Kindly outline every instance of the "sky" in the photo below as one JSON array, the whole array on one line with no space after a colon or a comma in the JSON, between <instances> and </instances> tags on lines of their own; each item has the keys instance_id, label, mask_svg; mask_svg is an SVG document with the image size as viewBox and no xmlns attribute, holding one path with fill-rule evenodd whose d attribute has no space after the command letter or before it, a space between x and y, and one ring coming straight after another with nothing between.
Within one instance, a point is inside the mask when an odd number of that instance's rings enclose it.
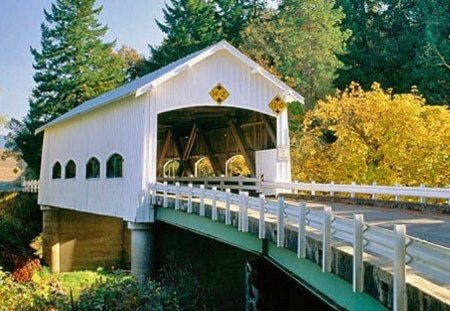
<instances>
[{"instance_id":1,"label":"sky","mask_svg":"<svg viewBox=\"0 0 450 311\"><path fill-rule=\"evenodd\" d=\"M34 72L32 65L33 59L30 52L30 46L40 48L40 40L41 36L40 25L44 20L43 10L50 8L52 0L0 0L0 114L4 114L9 118L21 118L26 114L28 107L28 99L34 84L32 76ZM97 0L97 5L102 5L103 9L99 17L100 21L108 26L109 30L105 38L107 41L117 40L117 47L124 45L130 46L142 54L148 55L148 44L157 44L161 42L163 35L155 23L155 19L162 19L162 9L166 0ZM0 134L5 131L0 129Z\"/></svg>"}]
</instances>

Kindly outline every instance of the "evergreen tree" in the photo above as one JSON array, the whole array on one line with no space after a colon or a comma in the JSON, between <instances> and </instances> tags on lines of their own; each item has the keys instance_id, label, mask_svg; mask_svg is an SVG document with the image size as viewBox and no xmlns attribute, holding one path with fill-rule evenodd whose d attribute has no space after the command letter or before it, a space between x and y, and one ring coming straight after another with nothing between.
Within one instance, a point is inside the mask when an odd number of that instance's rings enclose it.
<instances>
[{"instance_id":1,"label":"evergreen tree","mask_svg":"<svg viewBox=\"0 0 450 311\"><path fill-rule=\"evenodd\" d=\"M340 29L341 20L344 16L340 8L334 8L334 1L310 0L284 0L277 11L268 12L265 17L251 24L244 33L244 41L241 48L267 68L273 72L278 72L280 77L286 81L304 96L307 107L312 107L317 99L322 98L331 93L336 70L343 65L336 56L345 52L345 42L348 37L349 33Z\"/></svg>"},{"instance_id":2,"label":"evergreen tree","mask_svg":"<svg viewBox=\"0 0 450 311\"><path fill-rule=\"evenodd\" d=\"M343 27L351 29L352 35L348 42L348 53L339 57L345 66L338 71L339 75L334 84L341 89L345 88L353 81L360 83L364 89L369 89L373 82L379 82L384 88L392 88L398 92L409 92L414 85L425 95L428 103L445 104L450 104L450 93L449 89L450 77L448 63L450 56L449 26L450 6L450 0L390 0L378 1L338 0L337 5L341 6L346 16L343 22Z\"/></svg>"},{"instance_id":3,"label":"evergreen tree","mask_svg":"<svg viewBox=\"0 0 450 311\"><path fill-rule=\"evenodd\" d=\"M150 46L151 56L145 63L140 70L140 75L153 71L176 60L221 40L225 39L233 44L238 45L242 42L241 32L246 28L249 23L259 16L264 9L264 0L172 0L165 7L163 11L164 15L164 22L157 21L157 25L165 35L165 38L159 46Z\"/></svg>"},{"instance_id":4,"label":"evergreen tree","mask_svg":"<svg viewBox=\"0 0 450 311\"><path fill-rule=\"evenodd\" d=\"M445 104L450 106L450 0L420 0L418 7L419 14L424 20L421 26L424 31L420 39L418 52L412 66L412 73L414 81L421 93L427 98L427 102L433 104Z\"/></svg>"},{"instance_id":5,"label":"evergreen tree","mask_svg":"<svg viewBox=\"0 0 450 311\"><path fill-rule=\"evenodd\" d=\"M261 16L265 8L265 2L261 0L216 0L217 8L217 18L220 22L221 29L224 39L237 46L242 43L242 39L241 32L247 27L250 22Z\"/></svg>"},{"instance_id":6,"label":"evergreen tree","mask_svg":"<svg viewBox=\"0 0 450 311\"><path fill-rule=\"evenodd\" d=\"M114 42L104 43L102 39L108 28L101 25L97 19L103 7L95 7L95 0L58 0L51 6L50 12L44 11L46 21L41 26L42 35L41 44L41 51L31 47L31 52L34 58L33 66L36 71L34 77L35 85L29 103L29 112L22 122L13 119L9 125L11 132L8 138L8 147L21 152L24 159L36 176L39 172L43 133L37 136L34 135L35 130L47 122L90 99L103 93L121 84L124 80L124 72L121 61L113 52Z\"/></svg>"},{"instance_id":7,"label":"evergreen tree","mask_svg":"<svg viewBox=\"0 0 450 311\"><path fill-rule=\"evenodd\" d=\"M157 69L180 58L212 44L218 41L222 38L219 22L217 18L213 2L205 0L172 0L163 8L164 18L164 22L156 21L158 26L166 35L160 46L150 46L151 54L150 59L146 62L146 66L142 71L149 72Z\"/></svg>"}]
</instances>

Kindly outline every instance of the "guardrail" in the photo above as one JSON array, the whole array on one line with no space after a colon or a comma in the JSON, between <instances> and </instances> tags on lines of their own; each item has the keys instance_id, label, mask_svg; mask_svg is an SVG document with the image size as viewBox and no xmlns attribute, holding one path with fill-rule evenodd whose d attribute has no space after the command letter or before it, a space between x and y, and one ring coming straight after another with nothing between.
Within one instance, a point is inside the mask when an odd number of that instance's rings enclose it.
<instances>
[{"instance_id":1,"label":"guardrail","mask_svg":"<svg viewBox=\"0 0 450 311\"><path fill-rule=\"evenodd\" d=\"M200 201L199 216L205 216L205 199L212 200L211 215L212 220L218 220L217 202L223 202L225 211L225 225L231 225L231 205L238 206L238 231L249 232L249 210L256 211L258 216L258 235L260 239L265 238L265 219L269 214L272 219L276 219L277 233L277 247L285 247L284 231L287 221L297 227L298 237L297 254L299 258L306 258L306 227L318 230L322 236L322 271L331 272L331 249L332 243L338 240L353 247L353 291L358 292L363 291L364 281L364 274L363 253L368 252L374 256L391 260L393 268L394 286L394 310L406 310L406 269L407 265L433 280L450 285L450 249L442 246L437 245L406 235L406 227L402 225L395 225L393 231L364 223L364 214L355 214L353 219L344 218L333 214L331 207L325 207L323 211L309 210L303 201L298 205L286 204L283 197L279 197L277 201L269 201L262 194L258 197L250 197L247 192L233 193L228 189L220 192L217 188L207 189L203 184L198 188L191 185L183 187L180 183L172 184L164 183L149 184L152 205L156 203L156 196L163 196L163 207L168 207L168 195L175 195L175 209L179 210L183 207L179 200L187 200L186 213L193 213L192 204L194 198ZM353 191L356 188L340 188ZM287 185L281 185L276 188L282 188Z\"/></svg>"},{"instance_id":2,"label":"guardrail","mask_svg":"<svg viewBox=\"0 0 450 311\"><path fill-rule=\"evenodd\" d=\"M363 194L370 195L373 200L377 200L377 195L385 195L394 197L394 201L400 201L401 197L406 197L419 198L420 203L426 203L426 198L441 199L447 200L447 201L450 206L450 188L428 188L423 185L419 187L394 186L368 185L358 185L354 183L350 184L318 183L313 182L309 183L296 182L290 183L282 182L265 181L261 182L261 189L273 189L286 190L294 192L303 191L309 192L314 195L318 192L327 193L331 196L335 196L338 193L349 193L351 198L355 198L357 194Z\"/></svg>"},{"instance_id":3,"label":"guardrail","mask_svg":"<svg viewBox=\"0 0 450 311\"><path fill-rule=\"evenodd\" d=\"M177 182L183 185L193 184L195 186L203 185L207 188L217 187L218 190L223 190L227 189L234 190L247 191L251 191L260 192L260 184L261 180L258 178L252 178L240 176L234 177L185 177L167 178L169 177L161 178L157 178L157 182L167 182L173 184Z\"/></svg>"},{"instance_id":4,"label":"guardrail","mask_svg":"<svg viewBox=\"0 0 450 311\"><path fill-rule=\"evenodd\" d=\"M37 193L39 189L39 180L26 180L22 182L22 191L25 192L33 193Z\"/></svg>"}]
</instances>

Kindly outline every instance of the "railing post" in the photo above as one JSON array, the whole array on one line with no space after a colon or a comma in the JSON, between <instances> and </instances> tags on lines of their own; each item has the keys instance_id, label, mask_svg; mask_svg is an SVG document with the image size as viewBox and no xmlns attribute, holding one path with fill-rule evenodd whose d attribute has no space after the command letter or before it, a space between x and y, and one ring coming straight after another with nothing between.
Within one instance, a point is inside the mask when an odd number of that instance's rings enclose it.
<instances>
[{"instance_id":1,"label":"railing post","mask_svg":"<svg viewBox=\"0 0 450 311\"><path fill-rule=\"evenodd\" d=\"M351 198L355 198L355 193L353 192L351 192L350 195ZM352 182L351 185L354 186L357 184L354 182Z\"/></svg>"},{"instance_id":2,"label":"railing post","mask_svg":"<svg viewBox=\"0 0 450 311\"><path fill-rule=\"evenodd\" d=\"M277 225L277 247L284 247L284 212L285 206L284 201L284 197L279 197L277 207L278 205Z\"/></svg>"},{"instance_id":3,"label":"railing post","mask_svg":"<svg viewBox=\"0 0 450 311\"><path fill-rule=\"evenodd\" d=\"M205 217L205 185L200 185L200 202L199 215L203 217L204 215Z\"/></svg>"},{"instance_id":4,"label":"railing post","mask_svg":"<svg viewBox=\"0 0 450 311\"><path fill-rule=\"evenodd\" d=\"M238 231L243 231L243 198L243 194L241 190L239 193L239 198L238 215Z\"/></svg>"},{"instance_id":5,"label":"railing post","mask_svg":"<svg viewBox=\"0 0 450 311\"><path fill-rule=\"evenodd\" d=\"M394 230L394 293L394 298L393 311L405 311L407 306L406 287L406 229L405 225L395 225Z\"/></svg>"},{"instance_id":6,"label":"railing post","mask_svg":"<svg viewBox=\"0 0 450 311\"><path fill-rule=\"evenodd\" d=\"M312 190L311 193L312 196L315 196L316 195L316 191L314 190ZM310 183L314 186L316 183L317 182L313 181Z\"/></svg>"},{"instance_id":7,"label":"railing post","mask_svg":"<svg viewBox=\"0 0 450 311\"><path fill-rule=\"evenodd\" d=\"M167 181L164 182L163 197L163 207L166 208L168 207L168 199L167 195L168 189L168 185Z\"/></svg>"},{"instance_id":8,"label":"railing post","mask_svg":"<svg viewBox=\"0 0 450 311\"><path fill-rule=\"evenodd\" d=\"M449 206L450 204L450 197L449 197L447 202L448 204ZM447 187L450 189L450 186Z\"/></svg>"},{"instance_id":9,"label":"railing post","mask_svg":"<svg viewBox=\"0 0 450 311\"><path fill-rule=\"evenodd\" d=\"M299 218L298 237L298 241L297 254L299 258L305 258L306 256L306 202L302 201L299 205Z\"/></svg>"},{"instance_id":10,"label":"railing post","mask_svg":"<svg viewBox=\"0 0 450 311\"><path fill-rule=\"evenodd\" d=\"M180 183L178 182L176 182L176 186L175 199L175 210L179 210L180 208Z\"/></svg>"},{"instance_id":11,"label":"railing post","mask_svg":"<svg viewBox=\"0 0 450 311\"><path fill-rule=\"evenodd\" d=\"M249 197L249 193L247 192L243 192L244 197L243 198L243 217L242 230L243 232L247 232L249 231L248 212Z\"/></svg>"},{"instance_id":12,"label":"railing post","mask_svg":"<svg viewBox=\"0 0 450 311\"><path fill-rule=\"evenodd\" d=\"M371 198L373 199L371 200L376 200L376 195L373 191ZM377 186L377 184L378 183L374 182L373 181L372 186L376 187L374 186Z\"/></svg>"},{"instance_id":13,"label":"railing post","mask_svg":"<svg viewBox=\"0 0 450 311\"><path fill-rule=\"evenodd\" d=\"M151 205L156 205L157 184L156 183L154 184L150 184L151 194Z\"/></svg>"},{"instance_id":14,"label":"railing post","mask_svg":"<svg viewBox=\"0 0 450 311\"><path fill-rule=\"evenodd\" d=\"M330 196L333 197L335 196L335 193L332 189L330 192ZM333 189L334 184L335 185L334 181L331 181L330 184Z\"/></svg>"},{"instance_id":15,"label":"railing post","mask_svg":"<svg viewBox=\"0 0 450 311\"><path fill-rule=\"evenodd\" d=\"M258 235L259 239L264 239L265 237L265 196L264 194L260 194L259 197L259 218Z\"/></svg>"},{"instance_id":16,"label":"railing post","mask_svg":"<svg viewBox=\"0 0 450 311\"><path fill-rule=\"evenodd\" d=\"M230 204L230 200L231 190L227 188L225 191L225 196L226 194L225 201L225 223L226 225L230 225L231 223L231 219Z\"/></svg>"},{"instance_id":17,"label":"railing post","mask_svg":"<svg viewBox=\"0 0 450 311\"><path fill-rule=\"evenodd\" d=\"M354 237L353 246L353 292L363 292L364 286L364 274L363 251L363 243L364 221L364 214L354 214L354 234L353 239Z\"/></svg>"},{"instance_id":18,"label":"railing post","mask_svg":"<svg viewBox=\"0 0 450 311\"><path fill-rule=\"evenodd\" d=\"M294 190L293 188L293 193L296 194L300 193L299 192L297 188L299 181L298 183L298 181L294 181L294 183L296 187Z\"/></svg>"},{"instance_id":19,"label":"railing post","mask_svg":"<svg viewBox=\"0 0 450 311\"><path fill-rule=\"evenodd\" d=\"M420 202L421 204L425 204L426 200L425 197L421 196L420 198ZM420 184L420 188L425 188L425 184L421 183L423 184Z\"/></svg>"},{"instance_id":20,"label":"railing post","mask_svg":"<svg viewBox=\"0 0 450 311\"><path fill-rule=\"evenodd\" d=\"M217 201L216 197L217 193L217 187L212 187L213 192L212 205L211 214L211 218L214 222L215 221L218 219L217 208Z\"/></svg>"},{"instance_id":21,"label":"railing post","mask_svg":"<svg viewBox=\"0 0 450 311\"><path fill-rule=\"evenodd\" d=\"M187 213L192 213L192 205L193 189L193 185L194 184L190 183L188 185L188 198Z\"/></svg>"},{"instance_id":22,"label":"railing post","mask_svg":"<svg viewBox=\"0 0 450 311\"><path fill-rule=\"evenodd\" d=\"M395 201L398 202L400 201L400 196L399 195L395 195ZM395 187L399 187L401 185L397 183L396 182Z\"/></svg>"},{"instance_id":23,"label":"railing post","mask_svg":"<svg viewBox=\"0 0 450 311\"><path fill-rule=\"evenodd\" d=\"M322 270L324 272L331 272L331 228L332 210L330 206L325 206L324 209L322 228Z\"/></svg>"}]
</instances>

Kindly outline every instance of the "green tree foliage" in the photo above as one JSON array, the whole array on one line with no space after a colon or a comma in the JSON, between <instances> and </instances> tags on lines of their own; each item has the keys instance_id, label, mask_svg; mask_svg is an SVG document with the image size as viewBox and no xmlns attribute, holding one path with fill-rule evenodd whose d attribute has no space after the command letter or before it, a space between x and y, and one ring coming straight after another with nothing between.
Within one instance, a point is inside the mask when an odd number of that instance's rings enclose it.
<instances>
[{"instance_id":1,"label":"green tree foliage","mask_svg":"<svg viewBox=\"0 0 450 311\"><path fill-rule=\"evenodd\" d=\"M424 34L419 37L419 53L417 53L412 70L414 81L417 86L427 99L427 101L433 104L445 104L450 106L450 0L420 0L419 7L420 16L425 16L423 26Z\"/></svg>"},{"instance_id":2,"label":"green tree foliage","mask_svg":"<svg viewBox=\"0 0 450 311\"><path fill-rule=\"evenodd\" d=\"M268 11L264 17L255 21L245 30L243 43L241 47L245 52L273 72L278 72L279 76L300 92L305 98L307 107L312 107L315 101L327 95L332 91L333 81L336 77L336 70L342 66L336 55L343 54L345 50L345 41L350 34L339 27L344 16L340 8L334 8L334 1L308 0L284 0L277 11Z\"/></svg>"},{"instance_id":3,"label":"green tree foliage","mask_svg":"<svg viewBox=\"0 0 450 311\"><path fill-rule=\"evenodd\" d=\"M140 54L132 48L124 45L117 51L117 55L121 60L123 64L123 68L125 76L127 82L131 81L140 75L140 71L144 64L144 56Z\"/></svg>"},{"instance_id":4,"label":"green tree foliage","mask_svg":"<svg viewBox=\"0 0 450 311\"><path fill-rule=\"evenodd\" d=\"M433 104L450 104L450 20L450 0L409 0L401 1L395 0L373 1L345 0L337 0L337 5L341 6L346 16L343 22L343 27L352 30L352 35L348 42L348 53L339 57L345 65L339 71L335 84L339 89L344 89L353 81L360 83L364 89L369 89L374 81L380 82L383 87L392 88L397 92L408 92L413 85L417 86L419 90L427 98L427 102Z\"/></svg>"},{"instance_id":5,"label":"green tree foliage","mask_svg":"<svg viewBox=\"0 0 450 311\"><path fill-rule=\"evenodd\" d=\"M13 120L8 124L11 132L8 138L8 147L21 152L30 169L37 175L39 170L42 141L42 134L35 136L34 131L44 124L86 101L103 93L123 83L125 77L122 62L113 51L114 42L104 43L102 40L108 28L101 25L97 19L103 7L95 7L95 0L56 0L49 11L44 11L46 21L41 26L42 37L40 50L31 47L31 52L34 58L33 66L35 70L34 78L35 84L29 103L29 111L27 115L22 121Z\"/></svg>"},{"instance_id":6,"label":"green tree foliage","mask_svg":"<svg viewBox=\"0 0 450 311\"><path fill-rule=\"evenodd\" d=\"M249 22L259 15L264 7L262 0L219 0L215 1L205 0L172 0L163 8L164 17L164 21L156 21L158 26L165 35L163 42L158 46L150 46L151 55L140 71L140 75L153 71L178 59L199 50L225 38L234 44L238 44L241 40L240 32L244 29Z\"/></svg>"}]
</instances>

